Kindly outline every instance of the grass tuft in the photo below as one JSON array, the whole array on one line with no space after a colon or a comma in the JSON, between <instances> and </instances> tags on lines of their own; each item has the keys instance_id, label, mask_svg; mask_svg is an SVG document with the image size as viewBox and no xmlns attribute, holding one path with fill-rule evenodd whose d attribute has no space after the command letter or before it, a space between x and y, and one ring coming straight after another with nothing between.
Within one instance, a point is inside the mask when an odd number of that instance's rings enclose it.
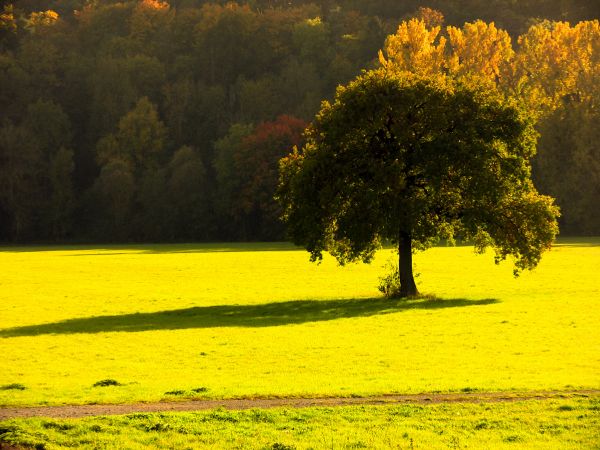
<instances>
[{"instance_id":1,"label":"grass tuft","mask_svg":"<svg viewBox=\"0 0 600 450\"><path fill-rule=\"evenodd\" d=\"M164 393L165 395L178 396L185 395L186 392L183 390L172 390Z\"/></svg>"},{"instance_id":2,"label":"grass tuft","mask_svg":"<svg viewBox=\"0 0 600 450\"><path fill-rule=\"evenodd\" d=\"M22 384L18 383L10 383L12 384L8 384L0 386L0 390L25 390L26 388L27 387Z\"/></svg>"},{"instance_id":3,"label":"grass tuft","mask_svg":"<svg viewBox=\"0 0 600 450\"><path fill-rule=\"evenodd\" d=\"M571 405L562 405L558 407L559 412L560 411L571 411L575 408Z\"/></svg>"},{"instance_id":4,"label":"grass tuft","mask_svg":"<svg viewBox=\"0 0 600 450\"><path fill-rule=\"evenodd\" d=\"M93 387L99 387L118 386L122 386L122 384L117 381L113 379L103 379L93 384Z\"/></svg>"},{"instance_id":5,"label":"grass tuft","mask_svg":"<svg viewBox=\"0 0 600 450\"><path fill-rule=\"evenodd\" d=\"M270 448L273 450L295 450L296 448L295 446L283 444L284 443L275 442Z\"/></svg>"}]
</instances>

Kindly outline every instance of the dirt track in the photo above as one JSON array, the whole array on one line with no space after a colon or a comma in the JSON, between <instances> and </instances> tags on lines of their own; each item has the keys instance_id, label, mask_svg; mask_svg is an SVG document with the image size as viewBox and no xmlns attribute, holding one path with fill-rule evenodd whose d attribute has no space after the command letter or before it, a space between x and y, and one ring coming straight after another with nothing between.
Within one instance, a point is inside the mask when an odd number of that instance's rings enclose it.
<instances>
[{"instance_id":1,"label":"dirt track","mask_svg":"<svg viewBox=\"0 0 600 450\"><path fill-rule=\"evenodd\" d=\"M325 406L404 404L452 403L463 402L475 403L486 402L506 402L524 400L542 400L556 398L591 397L600 396L600 390L577 390L573 391L541 391L519 392L483 392L439 394L430 393L399 395L395 394L367 397L291 398L251 399L195 400L175 402L167 402L123 404L72 405L37 407L0 407L0 420L12 418L39 417L66 418L77 418L101 415L119 415L137 412L174 412L195 411L219 408L238 410L257 408L264 408L287 407L299 408L315 406Z\"/></svg>"}]
</instances>

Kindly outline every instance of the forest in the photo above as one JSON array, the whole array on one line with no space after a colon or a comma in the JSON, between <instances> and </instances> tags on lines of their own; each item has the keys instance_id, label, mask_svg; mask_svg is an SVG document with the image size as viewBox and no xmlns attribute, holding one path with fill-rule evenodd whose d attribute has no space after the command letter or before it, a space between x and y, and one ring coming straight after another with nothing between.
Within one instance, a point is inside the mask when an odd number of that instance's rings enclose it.
<instances>
[{"instance_id":1,"label":"forest","mask_svg":"<svg viewBox=\"0 0 600 450\"><path fill-rule=\"evenodd\" d=\"M17 0L0 5L0 242L149 242L286 239L279 208L273 197L278 180L278 160L302 143L304 129L313 119L323 99L332 99L337 86L351 80L365 69L393 63L415 72L442 71L460 76L478 74L530 108L537 121L538 151L531 168L538 191L556 198L561 210L561 235L600 235L600 24L600 3L587 0L429 0L312 0L252 0L246 3L193 0L122 0Z\"/></svg>"}]
</instances>

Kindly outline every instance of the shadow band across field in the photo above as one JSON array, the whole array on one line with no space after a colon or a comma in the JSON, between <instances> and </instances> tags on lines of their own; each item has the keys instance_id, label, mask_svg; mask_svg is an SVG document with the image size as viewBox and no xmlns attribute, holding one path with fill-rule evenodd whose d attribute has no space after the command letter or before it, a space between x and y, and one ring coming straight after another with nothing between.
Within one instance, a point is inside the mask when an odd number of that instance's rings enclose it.
<instances>
[{"instance_id":1,"label":"shadow band across field","mask_svg":"<svg viewBox=\"0 0 600 450\"><path fill-rule=\"evenodd\" d=\"M367 299L303 300L270 303L254 305L225 305L198 307L156 312L101 316L71 319L59 322L12 328L0 330L0 338L52 334L94 333L109 332L136 332L152 330L168 330L221 327L266 327L324 321L347 318L364 317L418 309L427 310L484 305L498 303L497 299L470 300L464 299L438 299L391 301L382 298Z\"/></svg>"},{"instance_id":2,"label":"shadow band across field","mask_svg":"<svg viewBox=\"0 0 600 450\"><path fill-rule=\"evenodd\" d=\"M95 244L69 245L56 245L42 246L38 245L24 246L0 246L0 252L15 253L52 252L67 252L63 256L71 257L84 256L111 256L129 254L142 254L147 255L160 254L207 253L254 252L259 251L265 252L278 251L299 251L303 249L287 242L246 242L220 243L205 243L199 244L195 243L163 244L123 244L99 245ZM73 253L79 251L83 253Z\"/></svg>"}]
</instances>

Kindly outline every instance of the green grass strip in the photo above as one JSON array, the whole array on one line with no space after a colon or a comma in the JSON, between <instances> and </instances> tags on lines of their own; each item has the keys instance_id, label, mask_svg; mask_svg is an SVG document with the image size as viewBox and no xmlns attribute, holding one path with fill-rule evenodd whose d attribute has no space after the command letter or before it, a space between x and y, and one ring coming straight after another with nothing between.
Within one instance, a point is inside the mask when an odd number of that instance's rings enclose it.
<instances>
[{"instance_id":1,"label":"green grass strip","mask_svg":"<svg viewBox=\"0 0 600 450\"><path fill-rule=\"evenodd\" d=\"M232 411L221 409L190 413L139 413L120 416L106 416L77 419L58 420L41 418L23 419L0 422L0 443L46 449L73 448L181 448L307 449L394 448L414 449L460 448L577 449L597 448L600 441L600 400L596 398L533 400L510 403L472 403L416 405L320 407L311 408Z\"/></svg>"}]
</instances>

